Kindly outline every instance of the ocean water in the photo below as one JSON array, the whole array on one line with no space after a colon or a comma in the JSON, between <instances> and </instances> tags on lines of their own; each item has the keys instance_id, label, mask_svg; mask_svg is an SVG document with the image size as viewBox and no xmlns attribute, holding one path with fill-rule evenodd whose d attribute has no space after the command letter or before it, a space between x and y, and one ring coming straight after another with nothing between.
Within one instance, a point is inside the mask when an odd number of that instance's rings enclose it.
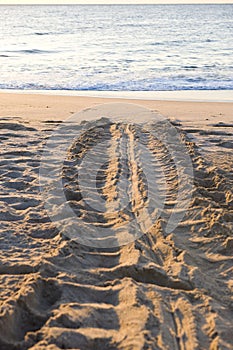
<instances>
[{"instance_id":1,"label":"ocean water","mask_svg":"<svg viewBox=\"0 0 233 350\"><path fill-rule=\"evenodd\" d=\"M35 89L64 90L136 91L182 90L233 90L233 5L109 5L94 5L58 6L0 6L0 89Z\"/></svg>"}]
</instances>

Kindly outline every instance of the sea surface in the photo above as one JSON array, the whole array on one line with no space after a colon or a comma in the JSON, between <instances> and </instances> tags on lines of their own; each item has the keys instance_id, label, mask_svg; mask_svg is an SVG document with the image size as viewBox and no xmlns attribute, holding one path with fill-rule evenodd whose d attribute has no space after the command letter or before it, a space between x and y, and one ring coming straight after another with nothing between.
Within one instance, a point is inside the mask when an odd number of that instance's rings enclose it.
<instances>
[{"instance_id":1,"label":"sea surface","mask_svg":"<svg viewBox=\"0 0 233 350\"><path fill-rule=\"evenodd\" d=\"M184 90L233 90L233 5L73 5L57 6L0 6L0 89L92 90L97 91L151 91Z\"/></svg>"}]
</instances>

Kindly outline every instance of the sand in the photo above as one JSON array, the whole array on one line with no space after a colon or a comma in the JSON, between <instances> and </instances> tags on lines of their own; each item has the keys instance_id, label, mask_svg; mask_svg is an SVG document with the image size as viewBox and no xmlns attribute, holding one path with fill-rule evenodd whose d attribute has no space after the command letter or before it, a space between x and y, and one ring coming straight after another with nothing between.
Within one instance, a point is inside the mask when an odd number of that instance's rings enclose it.
<instances>
[{"instance_id":1,"label":"sand","mask_svg":"<svg viewBox=\"0 0 233 350\"><path fill-rule=\"evenodd\" d=\"M206 125L216 121L223 121L232 120L233 103L209 102L197 102L163 101L139 100L103 98L87 97L65 96L42 94L26 94L4 93L0 92L0 104L1 116L17 117L18 116L28 121L57 120L64 120L80 110L105 103L120 102L136 103L141 105L158 111L166 117L171 118L178 118L196 125L200 125L200 123Z\"/></svg>"},{"instance_id":2,"label":"sand","mask_svg":"<svg viewBox=\"0 0 233 350\"><path fill-rule=\"evenodd\" d=\"M98 106L103 103L119 101L94 98L6 94L2 93L0 97L0 137L1 141L0 184L1 255L0 272L0 349L162 349L233 349L233 293L233 236L232 159L233 111L231 103L210 103L147 101L136 101L141 105L157 111L170 119L179 134L181 146L186 148L192 163L194 179L189 206L184 211L182 220L172 232L167 232L166 225L171 212L182 212L182 201L177 195L177 174L172 160L164 146L148 134L142 126L105 120L85 123L86 132L72 144L68 151L62 174L66 199L80 219L80 233L90 234L83 223L93 223L108 227L114 239L127 239L133 232L121 230L123 224L129 224L132 218L136 218L143 227L147 202L147 190L150 180L145 180L143 173L156 174L157 184L161 178L160 169L165 172L166 188L162 182L161 199L167 193L164 207L159 218L154 221L147 233L125 245L109 247L105 237L99 247L86 246L56 227L56 219L52 222L46 210L46 201L56 204L59 198L49 192L46 200L39 190L39 171L42 152L49 136L61 121L83 108ZM106 212L98 216L83 199L76 166L80 165L87 151L105 139L110 143L104 154L105 165L98 175L98 189L106 204ZM139 139L150 151L153 158L149 164L137 145ZM131 204L118 212L124 189ZM102 160L96 149L94 155L97 164ZM125 182L119 183L119 175L125 172ZM50 175L54 171L52 163L48 162ZM151 123L148 130L158 132ZM117 215L109 214L114 206ZM57 138L57 147L63 142ZM185 185L183 191L187 194L188 189Z\"/></svg>"}]
</instances>

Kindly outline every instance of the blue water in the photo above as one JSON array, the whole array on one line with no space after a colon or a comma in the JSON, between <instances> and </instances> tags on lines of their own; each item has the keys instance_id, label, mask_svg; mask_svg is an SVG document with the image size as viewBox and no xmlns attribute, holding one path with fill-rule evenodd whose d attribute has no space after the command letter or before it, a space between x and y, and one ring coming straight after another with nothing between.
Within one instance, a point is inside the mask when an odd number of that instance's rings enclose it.
<instances>
[{"instance_id":1,"label":"blue water","mask_svg":"<svg viewBox=\"0 0 233 350\"><path fill-rule=\"evenodd\" d=\"M22 89L97 90L114 90L118 91L135 90L143 91L166 90L233 90L233 5L157 5L69 6L0 6L0 88Z\"/></svg>"}]
</instances>

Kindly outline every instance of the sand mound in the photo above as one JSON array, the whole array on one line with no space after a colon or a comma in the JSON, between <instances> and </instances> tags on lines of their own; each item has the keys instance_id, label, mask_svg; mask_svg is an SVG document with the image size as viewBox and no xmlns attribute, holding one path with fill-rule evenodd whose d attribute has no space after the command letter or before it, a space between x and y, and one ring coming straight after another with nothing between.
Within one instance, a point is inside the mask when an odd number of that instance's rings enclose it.
<instances>
[{"instance_id":1,"label":"sand mound","mask_svg":"<svg viewBox=\"0 0 233 350\"><path fill-rule=\"evenodd\" d=\"M165 229L168 218L174 210L182 210L177 204L177 173L172 159L161 144L137 126L118 123L107 123L104 128L98 124L74 141L68 152L62 175L66 199L80 220L80 232L85 232L85 223L95 223L107 227L116 240L134 233L118 229L135 218L142 218L147 200L147 193L150 179L146 179L145 173L154 173L158 184L161 177L161 168L165 174L166 188L160 185L161 191L155 194L166 197L160 217L153 223L148 233L127 245L104 248L94 248L83 245L59 231L47 214L40 191L38 177L42 150L51 129L42 124L26 126L16 123L7 122L2 124L2 149L3 155L0 165L1 182L0 189L1 225L0 302L0 350L30 349L229 349L233 347L232 328L233 307L232 290L232 254L233 240L232 235L233 219L232 179L225 168L220 170L206 159L194 143L182 132L179 140L188 148L194 171L194 187L192 195L192 202L175 231L169 234ZM108 141L109 147L97 178L97 189L107 206L106 212L98 214L84 201L77 170L82 171L82 160L87 151L95 146L100 139ZM150 150L153 157L149 171L145 167L143 155L134 145L137 138ZM123 190L129 204L119 211ZM56 198L48 197L49 201L56 203ZM99 158L96 153L96 163ZM116 215L111 215L113 209Z\"/></svg>"}]
</instances>

